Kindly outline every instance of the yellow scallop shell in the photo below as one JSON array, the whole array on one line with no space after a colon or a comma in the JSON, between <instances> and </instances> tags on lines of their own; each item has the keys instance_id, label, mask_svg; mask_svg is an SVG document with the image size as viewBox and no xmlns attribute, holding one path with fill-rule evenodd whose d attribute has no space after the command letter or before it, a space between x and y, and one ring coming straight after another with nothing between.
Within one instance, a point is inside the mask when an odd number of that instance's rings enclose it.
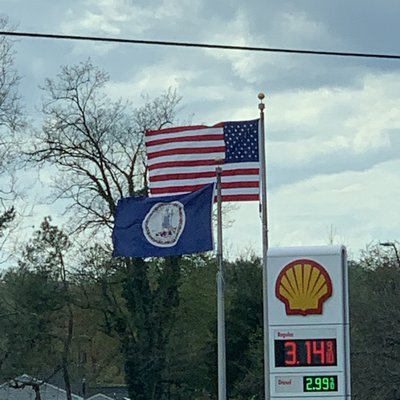
<instances>
[{"instance_id":1,"label":"yellow scallop shell","mask_svg":"<svg viewBox=\"0 0 400 400\"><path fill-rule=\"evenodd\" d=\"M296 260L285 266L279 275L277 280L275 289L277 298L285 303L286 312L288 315L295 314L305 315L310 314L322 314L322 308L324 301L332 295L332 284L328 273L320 264L312 260L303 259L301 260Z\"/></svg>"}]
</instances>

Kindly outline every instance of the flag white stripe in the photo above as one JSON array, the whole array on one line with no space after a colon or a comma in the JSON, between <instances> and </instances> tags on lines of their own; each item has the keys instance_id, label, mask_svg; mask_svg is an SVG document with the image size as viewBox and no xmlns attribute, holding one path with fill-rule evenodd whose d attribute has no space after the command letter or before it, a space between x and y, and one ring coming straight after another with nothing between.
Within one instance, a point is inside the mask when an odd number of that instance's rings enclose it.
<instances>
[{"instance_id":1,"label":"flag white stripe","mask_svg":"<svg viewBox=\"0 0 400 400\"><path fill-rule=\"evenodd\" d=\"M229 195L248 194L259 194L259 188L247 188L244 187L240 188L232 188L222 189L222 194L225 195Z\"/></svg>"},{"instance_id":2,"label":"flag white stripe","mask_svg":"<svg viewBox=\"0 0 400 400\"><path fill-rule=\"evenodd\" d=\"M208 178L199 178L183 179L178 181L175 179L162 181L150 182L149 184L150 188L161 188L173 186L176 187L191 185L206 184L216 182L216 177L210 177ZM249 176L249 175L234 176L222 177L221 182L259 182L259 176L255 175Z\"/></svg>"},{"instance_id":3,"label":"flag white stripe","mask_svg":"<svg viewBox=\"0 0 400 400\"><path fill-rule=\"evenodd\" d=\"M156 176L168 174L188 173L203 172L212 172L216 170L217 165L211 165L207 166L199 166L177 167L172 167L160 168L152 171L152 176ZM259 162L249 162L247 163L243 163L223 164L219 165L223 171L228 171L240 169L252 169L259 168Z\"/></svg>"},{"instance_id":4,"label":"flag white stripe","mask_svg":"<svg viewBox=\"0 0 400 400\"><path fill-rule=\"evenodd\" d=\"M212 153L205 154L202 153L194 155L192 154L183 154L179 155L179 162L183 161L202 160L210 160L225 159L225 152L216 152ZM154 164L166 162L172 162L177 161L177 155L170 155L166 156L156 157L148 160L148 165L150 166Z\"/></svg>"},{"instance_id":5,"label":"flag white stripe","mask_svg":"<svg viewBox=\"0 0 400 400\"><path fill-rule=\"evenodd\" d=\"M243 188L234 188L222 189L222 194L223 196L234 195L258 195L259 193L259 188L245 188L241 187ZM152 194L151 197L158 197L167 195L166 193L163 193L159 194ZM174 190L174 195L177 194L181 194L188 193L188 191L183 191L181 192L177 190Z\"/></svg>"}]
</instances>

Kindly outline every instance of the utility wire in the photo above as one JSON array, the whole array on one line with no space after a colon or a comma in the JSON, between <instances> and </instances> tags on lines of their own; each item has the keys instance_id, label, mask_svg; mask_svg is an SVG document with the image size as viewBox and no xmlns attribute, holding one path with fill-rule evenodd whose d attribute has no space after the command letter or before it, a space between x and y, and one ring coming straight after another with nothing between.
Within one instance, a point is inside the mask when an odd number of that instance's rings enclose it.
<instances>
[{"instance_id":1,"label":"utility wire","mask_svg":"<svg viewBox=\"0 0 400 400\"><path fill-rule=\"evenodd\" d=\"M119 43L132 44L151 45L168 46L183 47L202 48L226 50L233 50L257 52L268 52L283 53L302 54L328 56L351 57L366 58L389 59L396 59L400 60L400 55L395 54L347 52L327 51L279 48L277 48L242 46L200 43L150 40L142 40L118 38L72 35L51 34L24 32L18 32L0 31L0 35L37 38L52 39L88 41L100 42Z\"/></svg>"}]
</instances>

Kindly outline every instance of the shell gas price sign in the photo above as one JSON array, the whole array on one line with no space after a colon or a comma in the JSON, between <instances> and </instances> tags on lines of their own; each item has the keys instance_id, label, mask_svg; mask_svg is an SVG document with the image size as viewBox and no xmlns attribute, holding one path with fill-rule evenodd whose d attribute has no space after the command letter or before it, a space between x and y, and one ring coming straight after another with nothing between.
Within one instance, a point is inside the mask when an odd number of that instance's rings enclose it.
<instances>
[{"instance_id":1,"label":"shell gas price sign","mask_svg":"<svg viewBox=\"0 0 400 400\"><path fill-rule=\"evenodd\" d=\"M269 365L271 398L283 399L299 399L322 400L328 398L334 400L350 400L349 324L347 268L346 252L344 246L319 246L312 247L274 248L268 250L267 271L268 299L269 343Z\"/></svg>"}]
</instances>

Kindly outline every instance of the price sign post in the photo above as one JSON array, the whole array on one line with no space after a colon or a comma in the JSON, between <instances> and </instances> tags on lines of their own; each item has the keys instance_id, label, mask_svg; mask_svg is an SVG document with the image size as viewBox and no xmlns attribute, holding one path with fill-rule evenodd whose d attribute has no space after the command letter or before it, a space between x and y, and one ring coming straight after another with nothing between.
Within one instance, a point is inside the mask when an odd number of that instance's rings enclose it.
<instances>
[{"instance_id":1,"label":"price sign post","mask_svg":"<svg viewBox=\"0 0 400 400\"><path fill-rule=\"evenodd\" d=\"M334 400L350 400L349 321L347 267L346 252L344 246L321 246L317 247L274 248L268 250L268 292L270 375L271 399L298 399L323 400L328 398Z\"/></svg>"}]
</instances>

